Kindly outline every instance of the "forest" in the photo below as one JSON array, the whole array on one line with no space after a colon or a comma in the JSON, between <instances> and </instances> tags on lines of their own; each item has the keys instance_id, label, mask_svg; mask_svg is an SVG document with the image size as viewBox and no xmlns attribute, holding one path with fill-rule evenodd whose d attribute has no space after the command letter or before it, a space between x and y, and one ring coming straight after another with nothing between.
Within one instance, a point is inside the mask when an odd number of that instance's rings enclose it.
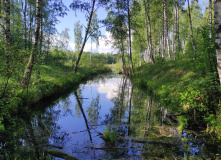
<instances>
[{"instance_id":1,"label":"forest","mask_svg":"<svg viewBox=\"0 0 221 160\"><path fill-rule=\"evenodd\" d=\"M154 99L164 106L169 106L171 112L170 115L176 116L179 124L177 128L181 131L186 129L203 131L216 142L220 142L221 124L221 90L220 86L221 80L221 0L206 0L202 5L202 0L81 0L71 0L68 6L61 0L0 0L0 109L0 133L1 143L0 147L2 158L7 160L10 153L5 152L3 138L10 132L14 133L17 123L17 119L21 118L21 113L30 114L33 105L50 98L56 97L70 91L70 89L78 86L83 81L100 74L112 72L130 79L132 84L143 88ZM84 13L87 24L83 25L80 20L72 26L68 26L60 34L55 26L59 23L59 18L65 17L71 9L75 14ZM99 41L103 36L100 30L102 26L111 36L111 41L107 41L117 53L98 53L92 52L92 42L99 46ZM69 44L70 40L69 27L74 31L74 40L75 46L74 50L70 50ZM107 14L106 19L98 19L99 8L104 8ZM85 46L91 40L91 51L85 51ZM35 149L35 156L39 158L41 154L36 152L36 146L33 142ZM56 156L47 149L46 153ZM77 101L79 107L81 102ZM133 92L128 90L128 94Z\"/></svg>"}]
</instances>

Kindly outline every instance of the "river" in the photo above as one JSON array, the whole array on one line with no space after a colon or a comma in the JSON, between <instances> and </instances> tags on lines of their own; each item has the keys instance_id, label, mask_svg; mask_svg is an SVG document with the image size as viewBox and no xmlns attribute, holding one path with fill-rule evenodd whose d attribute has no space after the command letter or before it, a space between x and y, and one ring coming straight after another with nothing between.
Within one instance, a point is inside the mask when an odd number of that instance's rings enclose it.
<instances>
[{"instance_id":1,"label":"river","mask_svg":"<svg viewBox=\"0 0 221 160\"><path fill-rule=\"evenodd\" d=\"M200 132L183 130L183 131L178 130L179 123L179 119L172 114L173 110L154 101L152 97L148 96L145 90L133 85L129 79L119 75L100 75L82 84L76 89L65 95L55 100L41 103L27 115L23 113L15 119L16 124L10 128L7 128L8 132L6 135L1 135L1 148L0 146L1 159L34 159L37 157L52 159L62 159L46 154L47 149L59 151L83 160L90 159L156 159L199 159L218 158L220 151L220 144L216 144L211 137L207 136Z\"/></svg>"}]
</instances>

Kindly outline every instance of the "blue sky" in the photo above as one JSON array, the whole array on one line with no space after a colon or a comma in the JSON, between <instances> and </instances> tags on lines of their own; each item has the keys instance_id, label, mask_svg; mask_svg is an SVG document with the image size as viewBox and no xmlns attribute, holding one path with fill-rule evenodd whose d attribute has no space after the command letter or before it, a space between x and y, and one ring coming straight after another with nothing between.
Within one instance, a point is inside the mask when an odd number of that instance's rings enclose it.
<instances>
[{"instance_id":1,"label":"blue sky","mask_svg":"<svg viewBox=\"0 0 221 160\"><path fill-rule=\"evenodd\" d=\"M80 11L76 12L76 13L69 8L70 4L74 1L72 0L62 0L69 9L66 16L58 18L60 22L60 23L56 25L56 27L59 33L65 29L66 28L70 28L69 35L71 38L70 42L69 43L69 48L67 49L74 50L74 33L73 31L74 27L74 23L75 23L79 20L85 27L87 24L85 16L85 13L79 12ZM105 40L101 40L100 42L101 43L97 51L95 42L92 46L93 46L93 52L105 52L103 53L110 52L114 52L114 51L111 46L112 45L108 45L103 41ZM99 8L97 11L98 19L100 20L105 19L107 14L104 8ZM91 44L90 39L89 39L85 47L85 51L90 51L91 49ZM103 35L107 36L110 41L110 34L106 32L105 28L101 28L102 35ZM203 9L204 10L205 3L209 2L207 1L209 0L199 0L199 3L200 5ZM87 0L90 1L92 0ZM84 34L84 31L83 32Z\"/></svg>"}]
</instances>

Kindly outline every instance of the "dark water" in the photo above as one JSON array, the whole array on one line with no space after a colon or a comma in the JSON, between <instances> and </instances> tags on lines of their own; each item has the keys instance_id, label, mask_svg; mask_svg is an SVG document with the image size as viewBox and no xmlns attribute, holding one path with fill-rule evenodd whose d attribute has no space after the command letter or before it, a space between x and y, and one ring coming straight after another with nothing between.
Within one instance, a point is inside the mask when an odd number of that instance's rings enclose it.
<instances>
[{"instance_id":1,"label":"dark water","mask_svg":"<svg viewBox=\"0 0 221 160\"><path fill-rule=\"evenodd\" d=\"M80 85L78 89L71 92L70 94L50 103L47 107L37 106L35 110L16 116L14 122L15 124L7 127L4 134L0 134L1 140L0 152L1 154L1 159L34 159L39 156L42 159L62 159L47 154L45 150L51 149L63 152L73 156L79 159L165 159L212 159L219 158L220 146L213 138L193 131L181 131L177 129L179 125L177 117L171 114L172 110L153 101L151 97L147 95L143 89L133 86L128 78L108 75L110 76L101 76L89 81L85 84Z\"/></svg>"}]
</instances>

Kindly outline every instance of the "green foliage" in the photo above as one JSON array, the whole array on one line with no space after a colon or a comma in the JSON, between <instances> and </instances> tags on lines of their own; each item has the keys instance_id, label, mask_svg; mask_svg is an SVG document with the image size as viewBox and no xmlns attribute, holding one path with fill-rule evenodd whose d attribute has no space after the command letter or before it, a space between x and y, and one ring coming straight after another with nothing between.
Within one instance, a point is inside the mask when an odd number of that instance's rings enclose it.
<instances>
[{"instance_id":1,"label":"green foliage","mask_svg":"<svg viewBox=\"0 0 221 160\"><path fill-rule=\"evenodd\" d=\"M155 56L155 59L156 63L161 63L165 62L165 59L159 56Z\"/></svg>"},{"instance_id":2,"label":"green foliage","mask_svg":"<svg viewBox=\"0 0 221 160\"><path fill-rule=\"evenodd\" d=\"M184 115L182 115L178 117L179 124L178 128L181 132L182 131L187 128L188 122L188 117Z\"/></svg>"},{"instance_id":3,"label":"green foliage","mask_svg":"<svg viewBox=\"0 0 221 160\"><path fill-rule=\"evenodd\" d=\"M116 129L112 129L109 127L107 127L104 132L103 135L103 139L107 141L108 142L110 142L113 146L115 142L117 137L117 130Z\"/></svg>"},{"instance_id":4,"label":"green foliage","mask_svg":"<svg viewBox=\"0 0 221 160\"><path fill-rule=\"evenodd\" d=\"M200 72L197 68L199 67L201 59L197 58L194 62L185 58L175 61L160 63L153 65L147 64L140 67L136 70L136 76L138 77L133 80L140 85L145 86L151 91L155 91L153 96L166 106L170 105L174 113L175 112L185 112L189 116L181 117L180 124L180 128L182 129L198 125L198 127L205 127L207 123L213 126L218 126L219 120L213 119L211 115L213 114L215 115L218 109L219 103L219 99L221 98L220 89L217 77L217 73L210 72L209 66L202 64L205 68L205 72Z\"/></svg>"}]
</instances>

